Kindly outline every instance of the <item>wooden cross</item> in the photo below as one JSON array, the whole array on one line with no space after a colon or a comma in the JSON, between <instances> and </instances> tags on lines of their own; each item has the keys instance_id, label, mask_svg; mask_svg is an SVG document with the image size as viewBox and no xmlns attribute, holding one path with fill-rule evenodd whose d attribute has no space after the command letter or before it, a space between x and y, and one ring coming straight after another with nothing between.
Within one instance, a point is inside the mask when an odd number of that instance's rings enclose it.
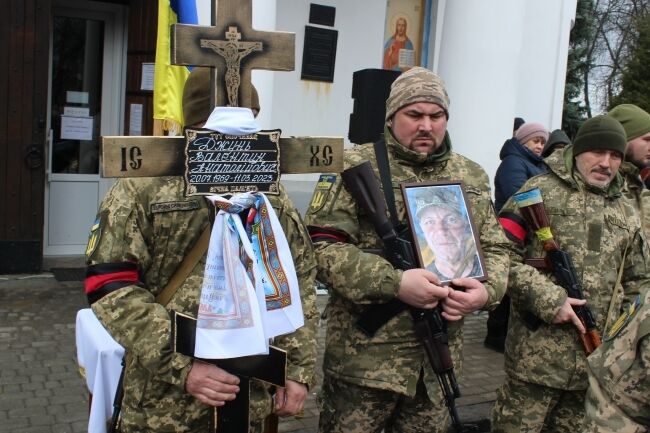
<instances>
[{"instance_id":1,"label":"wooden cross","mask_svg":"<svg viewBox=\"0 0 650 433\"><path fill-rule=\"evenodd\" d=\"M289 33L257 31L251 28L252 0L213 0L212 27L195 26L178 24L173 26L171 56L172 64L211 66L212 106L250 106L252 87L250 77L252 69L294 70L295 35ZM102 176L107 177L132 177L182 175L185 167L185 137L102 137ZM268 356L249 357L230 360L209 361L239 376L242 386L238 398L215 410L214 431L248 431L248 378L254 378L284 387L286 375L286 353L272 348ZM280 172L287 173L339 172L343 170L343 138L321 137L280 137ZM181 319L175 315L173 340L176 351L193 357L195 327L191 318ZM216 69L225 76L223 80L218 80Z\"/></svg>"},{"instance_id":2,"label":"wooden cross","mask_svg":"<svg viewBox=\"0 0 650 433\"><path fill-rule=\"evenodd\" d=\"M212 68L212 81L214 85L212 106L239 106L250 107L251 95L251 70L258 69L281 71L292 71L295 67L295 37L294 33L257 31L252 28L252 0L227 1L221 0L213 0L212 26L201 26L181 24L173 24L171 35L171 63L181 65L208 66ZM219 80L216 75L225 71L225 80Z\"/></svg>"},{"instance_id":3,"label":"wooden cross","mask_svg":"<svg viewBox=\"0 0 650 433\"><path fill-rule=\"evenodd\" d=\"M260 69L290 71L295 68L295 37L294 33L257 31L252 28L252 0L214 0L212 20L214 27L178 24L172 26L171 60L173 64L208 66L212 68L211 76L212 90L211 96L212 106L240 105L250 107L252 87L250 77L252 69ZM116 137L104 136L102 140L102 177L140 177L174 175L182 175L184 168L184 153L185 139L181 137ZM343 139L338 137L280 137L280 173L302 173L341 172L343 168ZM224 80L218 80L217 71L225 71ZM227 49L231 49L231 54L227 54Z\"/></svg>"}]
</instances>

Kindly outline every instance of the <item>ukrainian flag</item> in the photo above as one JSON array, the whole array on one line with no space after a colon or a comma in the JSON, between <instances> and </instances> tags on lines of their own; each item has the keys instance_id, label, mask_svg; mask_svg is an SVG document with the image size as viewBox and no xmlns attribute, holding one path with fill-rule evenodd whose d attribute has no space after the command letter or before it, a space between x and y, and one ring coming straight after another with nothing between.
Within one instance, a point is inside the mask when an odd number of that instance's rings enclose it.
<instances>
[{"instance_id":1,"label":"ukrainian flag","mask_svg":"<svg viewBox=\"0 0 650 433\"><path fill-rule=\"evenodd\" d=\"M185 66L174 66L170 64L170 25L177 23L198 24L198 18L196 0L159 0L157 42L155 62L154 91L153 100L154 109L153 118L162 121L164 130L179 134L183 124L182 103L182 93L185 82L189 74L189 69Z\"/></svg>"}]
</instances>

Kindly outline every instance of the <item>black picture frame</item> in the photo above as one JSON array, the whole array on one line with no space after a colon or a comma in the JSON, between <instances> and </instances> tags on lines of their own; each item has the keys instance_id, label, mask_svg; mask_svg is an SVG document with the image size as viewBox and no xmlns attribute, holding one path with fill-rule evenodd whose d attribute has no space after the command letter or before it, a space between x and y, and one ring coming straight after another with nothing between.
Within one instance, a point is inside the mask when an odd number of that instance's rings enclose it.
<instances>
[{"instance_id":1,"label":"black picture frame","mask_svg":"<svg viewBox=\"0 0 650 433\"><path fill-rule=\"evenodd\" d=\"M408 222L416 249L416 258L420 267L434 272L443 284L448 284L452 279L462 277L474 278L483 282L488 278L479 238L473 220L470 204L467 198L463 182L458 181L450 182L408 183L401 185L408 218Z\"/></svg>"}]
</instances>

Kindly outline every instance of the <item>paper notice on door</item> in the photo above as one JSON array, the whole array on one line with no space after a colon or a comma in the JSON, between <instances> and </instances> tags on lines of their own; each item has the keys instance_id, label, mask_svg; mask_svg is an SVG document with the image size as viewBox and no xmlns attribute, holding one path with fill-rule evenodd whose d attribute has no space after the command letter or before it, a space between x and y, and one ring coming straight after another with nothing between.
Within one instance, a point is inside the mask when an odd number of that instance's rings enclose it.
<instances>
[{"instance_id":1,"label":"paper notice on door","mask_svg":"<svg viewBox=\"0 0 650 433\"><path fill-rule=\"evenodd\" d=\"M130 108L129 113L130 113L129 124L129 135L134 136L138 136L142 135L142 118L143 104L130 104Z\"/></svg>"},{"instance_id":2,"label":"paper notice on door","mask_svg":"<svg viewBox=\"0 0 650 433\"><path fill-rule=\"evenodd\" d=\"M87 140L89 141L93 139L93 117L61 116L61 139L82 140Z\"/></svg>"},{"instance_id":3,"label":"paper notice on door","mask_svg":"<svg viewBox=\"0 0 650 433\"><path fill-rule=\"evenodd\" d=\"M64 106L64 111L63 115L65 116L84 117L88 117L90 114L89 108L85 107Z\"/></svg>"},{"instance_id":4,"label":"paper notice on door","mask_svg":"<svg viewBox=\"0 0 650 433\"><path fill-rule=\"evenodd\" d=\"M141 90L154 90L154 63L142 63L141 87Z\"/></svg>"}]
</instances>

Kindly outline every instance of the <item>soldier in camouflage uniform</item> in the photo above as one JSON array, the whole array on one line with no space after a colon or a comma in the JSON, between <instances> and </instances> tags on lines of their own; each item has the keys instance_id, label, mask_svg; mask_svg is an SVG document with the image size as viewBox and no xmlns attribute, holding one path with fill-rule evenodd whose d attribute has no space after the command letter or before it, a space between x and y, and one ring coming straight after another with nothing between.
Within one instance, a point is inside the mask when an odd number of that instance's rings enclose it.
<instances>
[{"instance_id":1,"label":"soldier in camouflage uniform","mask_svg":"<svg viewBox=\"0 0 650 433\"><path fill-rule=\"evenodd\" d=\"M212 365L201 363L171 350L169 309L195 317L198 311L205 255L164 308L153 299L163 289L198 238L215 217L215 208L201 197L184 195L184 180L180 175L156 178L127 178L118 180L101 204L87 253L86 292L94 312L113 337L127 350L127 359L122 410L121 432L206 432L211 419L212 406L220 406L236 396L238 378ZM288 351L287 388L277 390L275 412L280 416L294 415L301 410L307 394L308 386L313 385L316 354L315 336L318 318L314 288L315 264L312 246L300 215L282 187L279 195L268 195L288 240L299 281L305 325L294 333L276 338L274 345ZM203 123L210 113L208 71L198 67L189 77L184 92L184 113L187 125ZM251 380L250 420L252 433L261 431L263 418L274 411L269 386Z\"/></svg>"},{"instance_id":2,"label":"soldier in camouflage uniform","mask_svg":"<svg viewBox=\"0 0 650 433\"><path fill-rule=\"evenodd\" d=\"M589 307L594 315L599 330L603 331L609 316L615 317L623 304L650 283L648 272L648 248L641 230L639 217L631 201L620 195L624 181L618 171L626 146L625 132L619 122L607 116L598 116L586 121L579 130L573 145L552 154L546 159L550 172L529 179L520 190L540 188L548 215L553 236L562 249L571 255ZM544 257L541 242L528 232L529 243L523 245L527 230L512 197L501 211L500 218L510 235L521 239L523 247L519 249L514 242L507 289L512 301L505 355L506 380L498 392L492 415L492 431L496 433L533 432L575 432L581 428L584 416L584 397L587 386L586 358L578 333L586 331L571 307L584 304L584 300L568 298L565 289L558 285L549 271L537 269L524 263L524 259ZM540 319L541 324L534 330L528 327L531 315Z\"/></svg>"},{"instance_id":3,"label":"soldier in camouflage uniform","mask_svg":"<svg viewBox=\"0 0 650 433\"><path fill-rule=\"evenodd\" d=\"M616 433L620 432L641 433L650 431L650 288L646 288L634 301L626 312L618 319L605 336L602 345L588 359L589 386L586 399L586 418L583 430L586 433Z\"/></svg>"},{"instance_id":4,"label":"soldier in camouflage uniform","mask_svg":"<svg viewBox=\"0 0 650 433\"><path fill-rule=\"evenodd\" d=\"M388 150L398 217L402 224L406 222L406 212L399 188L400 182L464 181L472 213L484 253L489 280L484 284L474 279L459 278L452 281L467 292L440 285L437 275L424 269L398 270L379 255L363 252L365 248L381 248L382 244L372 225L336 175L321 175L306 218L315 246L318 268L317 278L332 288L327 309L328 325L324 358L324 376L319 431L324 432L422 432L445 432L449 419L435 375L415 334L410 313L403 312L386 323L373 337L369 337L354 326L366 306L388 302L396 297L417 308L432 309L441 301L444 309L443 316L451 321L449 328L451 352L459 373L462 342L462 317L477 309L495 307L504 293L508 263L507 240L499 226L491 203L488 177L479 165L452 151L450 137L446 130L449 100L442 80L428 69L416 67L398 77L393 84L388 98L384 139ZM378 174L373 144L365 144L345 152L345 167L350 168L368 160Z\"/></svg>"},{"instance_id":5,"label":"soldier in camouflage uniform","mask_svg":"<svg viewBox=\"0 0 650 433\"><path fill-rule=\"evenodd\" d=\"M611 110L608 114L620 122L625 130L628 143L624 162L621 167L621 173L626 180L626 194L634 199L642 218L642 225L647 239L650 234L650 190L640 176L640 170L650 166L650 114L636 105L630 104L621 104Z\"/></svg>"}]
</instances>

